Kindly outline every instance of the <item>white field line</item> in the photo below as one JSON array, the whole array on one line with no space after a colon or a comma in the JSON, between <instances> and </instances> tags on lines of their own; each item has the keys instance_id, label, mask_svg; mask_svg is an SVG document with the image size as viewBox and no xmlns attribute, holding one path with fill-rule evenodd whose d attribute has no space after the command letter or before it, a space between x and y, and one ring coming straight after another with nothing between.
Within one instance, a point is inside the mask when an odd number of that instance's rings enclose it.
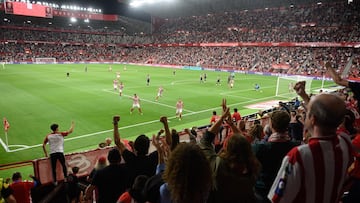
<instances>
[{"instance_id":1,"label":"white field line","mask_svg":"<svg viewBox=\"0 0 360 203\"><path fill-rule=\"evenodd\" d=\"M3 147L7 153L8 151L9 153L9 150L8 146L4 143L2 139L0 137L0 142Z\"/></svg>"},{"instance_id":2,"label":"white field line","mask_svg":"<svg viewBox=\"0 0 360 203\"><path fill-rule=\"evenodd\" d=\"M25 144L22 148L12 149L9 148L16 145L9 145L7 148L4 143L0 137L0 142L3 146L7 153L8 152L13 152L20 151L32 148L41 147L42 145L43 144L39 144L30 146L25 146ZM68 141L80 139L100 134L111 132L114 130L112 129L108 130L106 130L78 136L65 139L64 141ZM144 125L151 124L156 122L160 122L158 118L157 120L154 120L135 124L122 127L119 128L120 130L123 129L131 128ZM248 101L241 102L227 105L230 106L228 107L244 104L256 102L256 101L260 101L266 99L270 99L274 97L275 96L270 96L272 97L263 97L259 99L252 99ZM220 105L217 106L209 109L205 109L200 111L195 112L193 111L188 111L191 113L184 114L183 117L189 116L206 112L216 110L220 108ZM157 102L149 101L148 99L148 103L149 102L161 105L165 105ZM176 118L176 116L173 116L168 118L169 120L172 119ZM119 94L116 92L106 90L102 90L109 92ZM166 106L171 108L175 108L175 107L167 105ZM127 97L129 97L128 94Z\"/></svg>"}]
</instances>

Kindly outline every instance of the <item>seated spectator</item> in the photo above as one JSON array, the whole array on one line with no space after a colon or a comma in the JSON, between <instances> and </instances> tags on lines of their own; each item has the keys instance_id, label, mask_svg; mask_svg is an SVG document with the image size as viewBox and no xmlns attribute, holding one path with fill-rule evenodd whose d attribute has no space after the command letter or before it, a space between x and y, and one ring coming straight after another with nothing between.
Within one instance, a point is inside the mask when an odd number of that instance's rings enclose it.
<instances>
[{"instance_id":1,"label":"seated spectator","mask_svg":"<svg viewBox=\"0 0 360 203\"><path fill-rule=\"evenodd\" d=\"M30 175L28 176L30 177L34 180L32 181L23 181L22 176L20 172L15 172L12 176L12 183L10 186L13 192L13 194L16 200L16 202L26 203L30 203L31 201L31 189L39 185L40 183L34 176Z\"/></svg>"},{"instance_id":2,"label":"seated spectator","mask_svg":"<svg viewBox=\"0 0 360 203\"><path fill-rule=\"evenodd\" d=\"M98 144L99 148L104 148L110 146L112 142L112 139L108 137L109 138L106 138L104 142L99 143L99 146Z\"/></svg>"},{"instance_id":3,"label":"seated spectator","mask_svg":"<svg viewBox=\"0 0 360 203\"><path fill-rule=\"evenodd\" d=\"M105 140L106 146L110 146L112 142L112 139L109 137L108 136Z\"/></svg>"}]
</instances>

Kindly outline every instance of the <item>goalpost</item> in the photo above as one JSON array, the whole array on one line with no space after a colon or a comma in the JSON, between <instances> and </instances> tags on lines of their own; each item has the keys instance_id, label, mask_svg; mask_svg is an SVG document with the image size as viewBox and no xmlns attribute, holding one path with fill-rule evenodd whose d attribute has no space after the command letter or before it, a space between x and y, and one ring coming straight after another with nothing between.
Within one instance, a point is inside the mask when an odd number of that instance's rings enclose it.
<instances>
[{"instance_id":1,"label":"goalpost","mask_svg":"<svg viewBox=\"0 0 360 203\"><path fill-rule=\"evenodd\" d=\"M293 88L295 84L299 81L305 81L306 83L305 90L307 93L311 93L311 86L313 78L312 77L298 76L279 76L277 80L276 91L276 95L274 96L290 97L296 97L297 94Z\"/></svg>"},{"instance_id":2,"label":"goalpost","mask_svg":"<svg viewBox=\"0 0 360 203\"><path fill-rule=\"evenodd\" d=\"M57 62L56 59L57 58L35 58L35 63L38 64L46 64L50 63L55 64Z\"/></svg>"}]
</instances>

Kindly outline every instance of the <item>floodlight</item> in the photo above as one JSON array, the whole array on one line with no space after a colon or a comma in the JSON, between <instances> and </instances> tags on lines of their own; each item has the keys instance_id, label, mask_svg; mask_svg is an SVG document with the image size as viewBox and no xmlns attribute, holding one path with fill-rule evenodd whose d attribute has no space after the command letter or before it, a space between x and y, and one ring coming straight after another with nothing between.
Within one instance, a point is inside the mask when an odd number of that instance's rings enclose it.
<instances>
[{"instance_id":1,"label":"floodlight","mask_svg":"<svg viewBox=\"0 0 360 203\"><path fill-rule=\"evenodd\" d=\"M70 22L77 22L77 19L73 17L71 17L70 20Z\"/></svg>"},{"instance_id":2,"label":"floodlight","mask_svg":"<svg viewBox=\"0 0 360 203\"><path fill-rule=\"evenodd\" d=\"M134 1L130 3L130 6L135 7L135 8L141 6L142 4L142 2L140 1Z\"/></svg>"}]
</instances>

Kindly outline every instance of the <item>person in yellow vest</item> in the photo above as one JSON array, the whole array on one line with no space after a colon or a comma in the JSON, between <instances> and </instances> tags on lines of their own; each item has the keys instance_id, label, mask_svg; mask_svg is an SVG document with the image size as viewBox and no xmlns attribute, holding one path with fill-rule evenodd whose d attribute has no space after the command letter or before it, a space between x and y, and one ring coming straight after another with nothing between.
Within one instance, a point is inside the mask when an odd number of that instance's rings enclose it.
<instances>
[{"instance_id":1,"label":"person in yellow vest","mask_svg":"<svg viewBox=\"0 0 360 203\"><path fill-rule=\"evenodd\" d=\"M16 200L14 196L13 195L11 188L9 186L9 181L10 179L5 180L2 178L0 178L0 203L16 203Z\"/></svg>"}]
</instances>

